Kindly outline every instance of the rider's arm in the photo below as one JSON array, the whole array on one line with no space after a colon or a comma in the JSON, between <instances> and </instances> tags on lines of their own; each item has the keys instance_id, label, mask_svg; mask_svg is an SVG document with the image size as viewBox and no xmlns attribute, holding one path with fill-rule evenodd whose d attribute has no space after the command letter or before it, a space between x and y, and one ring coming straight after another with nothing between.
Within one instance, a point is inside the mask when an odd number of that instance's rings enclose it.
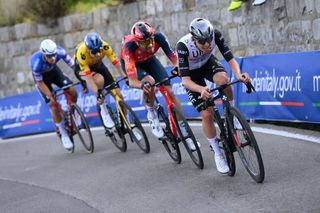
<instances>
[{"instance_id":1,"label":"rider's arm","mask_svg":"<svg viewBox=\"0 0 320 213\"><path fill-rule=\"evenodd\" d=\"M50 99L51 102L53 98L53 95L47 86L44 82L45 81L39 80L41 81L36 81L36 83L40 91L49 99Z\"/></svg>"},{"instance_id":2,"label":"rider's arm","mask_svg":"<svg viewBox=\"0 0 320 213\"><path fill-rule=\"evenodd\" d=\"M220 31L216 30L214 30L214 36L216 45L217 43L218 48L220 51L225 60L227 61L232 71L236 77L237 79L241 78L241 73L239 65L235 59L230 49L226 43L225 40Z\"/></svg>"},{"instance_id":3,"label":"rider's arm","mask_svg":"<svg viewBox=\"0 0 320 213\"><path fill-rule=\"evenodd\" d=\"M230 49L227 45L224 38L219 30L214 30L214 36L215 42L222 55L227 62L234 58L234 57Z\"/></svg>"},{"instance_id":4,"label":"rider's arm","mask_svg":"<svg viewBox=\"0 0 320 213\"><path fill-rule=\"evenodd\" d=\"M141 88L141 81L139 80L138 79L137 69L135 63L134 57L129 48L125 46L122 51L123 51L123 58L125 65L126 71L128 78L129 82L129 86L135 88Z\"/></svg>"},{"instance_id":5,"label":"rider's arm","mask_svg":"<svg viewBox=\"0 0 320 213\"><path fill-rule=\"evenodd\" d=\"M72 69L74 68L74 60L66 51L66 50L59 46L58 47L58 54L61 55L62 58L67 65Z\"/></svg>"},{"instance_id":6,"label":"rider's arm","mask_svg":"<svg viewBox=\"0 0 320 213\"><path fill-rule=\"evenodd\" d=\"M178 59L177 55L173 49L170 45L169 41L166 36L162 33L161 32L157 32L156 34L155 32L155 42L157 42L163 50L166 55L172 63L173 65L174 66L178 66Z\"/></svg>"},{"instance_id":7,"label":"rider's arm","mask_svg":"<svg viewBox=\"0 0 320 213\"><path fill-rule=\"evenodd\" d=\"M228 63L232 71L236 77L237 79L241 79L241 73L239 65L237 61L233 58L229 61L228 62Z\"/></svg>"},{"instance_id":8,"label":"rider's arm","mask_svg":"<svg viewBox=\"0 0 320 213\"><path fill-rule=\"evenodd\" d=\"M91 90L97 97L98 93L98 88L94 80L92 75L90 74L88 75L86 75L85 78L86 82L88 86Z\"/></svg>"},{"instance_id":9,"label":"rider's arm","mask_svg":"<svg viewBox=\"0 0 320 213\"><path fill-rule=\"evenodd\" d=\"M119 75L121 75L122 78L126 77L126 75L123 70L122 71L121 65L122 64L118 63L114 65L116 68Z\"/></svg>"}]
</instances>

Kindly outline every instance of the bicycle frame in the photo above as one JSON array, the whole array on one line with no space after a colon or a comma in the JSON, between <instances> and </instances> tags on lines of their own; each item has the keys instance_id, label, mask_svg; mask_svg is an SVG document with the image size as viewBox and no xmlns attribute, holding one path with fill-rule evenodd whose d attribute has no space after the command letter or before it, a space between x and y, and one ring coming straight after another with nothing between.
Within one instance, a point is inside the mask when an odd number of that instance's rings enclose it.
<instances>
[{"instance_id":1,"label":"bicycle frame","mask_svg":"<svg viewBox=\"0 0 320 213\"><path fill-rule=\"evenodd\" d=\"M210 98L213 103L215 113L217 113L220 115L217 108L215 106L214 101L220 98L221 98L223 104L223 108L225 117L227 124L233 121L229 121L228 119L230 114L230 104L228 98L225 93L224 90L226 88L234 84L241 82L242 81L237 80L226 84L222 85L216 88L210 90L210 94L211 93L214 91L218 90L219 93L214 97ZM235 144L237 147L241 147L241 144L238 137L237 132L232 129L230 130L233 135L233 137L235 140ZM251 83L247 83L249 84L245 84L247 88L247 93L252 93L250 92L255 91L254 88Z\"/></svg>"},{"instance_id":2,"label":"bicycle frame","mask_svg":"<svg viewBox=\"0 0 320 213\"><path fill-rule=\"evenodd\" d=\"M168 94L166 87L163 85L158 86L158 87L164 98L166 103L166 105L168 109L168 114L170 126L172 133L176 138L177 136L177 128L172 114L171 107L175 105ZM157 98L155 99L158 105L160 105L160 104Z\"/></svg>"},{"instance_id":3,"label":"bicycle frame","mask_svg":"<svg viewBox=\"0 0 320 213\"><path fill-rule=\"evenodd\" d=\"M107 93L104 94L105 97L109 92L112 95L115 100L116 106L116 107L122 118L122 119L129 130L131 130L131 126L128 120L127 119L125 111L124 113L120 105L120 103L122 100L117 94L115 90L115 87L117 87L119 82L126 79L127 78L123 78L111 84L104 88L105 89Z\"/></svg>"},{"instance_id":4,"label":"bicycle frame","mask_svg":"<svg viewBox=\"0 0 320 213\"><path fill-rule=\"evenodd\" d=\"M65 96L66 100L66 102L68 110L67 119L68 119L67 123L67 127L71 130L73 130L73 122L71 122L71 115L70 111L72 102L71 97L70 91L69 90L71 87L76 85L80 83L74 83L60 88L54 91L55 96L55 100L57 101L57 106L58 110L62 116L62 120L64 118L65 114L65 113L63 110L61 105L57 100L57 97L63 95ZM59 93L60 91L64 91L63 92Z\"/></svg>"}]
</instances>

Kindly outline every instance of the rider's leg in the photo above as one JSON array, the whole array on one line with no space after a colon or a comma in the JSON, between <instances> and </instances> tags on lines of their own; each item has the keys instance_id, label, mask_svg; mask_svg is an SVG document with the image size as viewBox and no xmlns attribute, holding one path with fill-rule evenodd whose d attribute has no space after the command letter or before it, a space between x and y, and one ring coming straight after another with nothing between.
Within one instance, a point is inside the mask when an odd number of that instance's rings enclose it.
<instances>
[{"instance_id":1,"label":"rider's leg","mask_svg":"<svg viewBox=\"0 0 320 213\"><path fill-rule=\"evenodd\" d=\"M148 108L152 108L154 107L155 95L155 87L154 87L150 90L152 91L148 94L143 93L143 98L147 106L147 108L150 107ZM140 80L143 81L145 81L151 83L149 84L154 84L155 82L155 81L152 76L148 75L144 77Z\"/></svg>"},{"instance_id":2,"label":"rider's leg","mask_svg":"<svg viewBox=\"0 0 320 213\"><path fill-rule=\"evenodd\" d=\"M213 76L213 80L218 86L228 83L228 77L226 72L218 72ZM231 87L227 87L224 91L225 92L227 96L230 101L233 101L233 92Z\"/></svg>"},{"instance_id":3,"label":"rider's leg","mask_svg":"<svg viewBox=\"0 0 320 213\"><path fill-rule=\"evenodd\" d=\"M110 128L114 127L114 123L112 119L109 114L105 104L104 102L103 104L99 105L101 112L102 121L103 121L105 127ZM99 74L100 73L95 73L95 76L94 74L93 79L96 85L99 89L103 89L105 84L105 81L103 75Z\"/></svg>"}]
</instances>

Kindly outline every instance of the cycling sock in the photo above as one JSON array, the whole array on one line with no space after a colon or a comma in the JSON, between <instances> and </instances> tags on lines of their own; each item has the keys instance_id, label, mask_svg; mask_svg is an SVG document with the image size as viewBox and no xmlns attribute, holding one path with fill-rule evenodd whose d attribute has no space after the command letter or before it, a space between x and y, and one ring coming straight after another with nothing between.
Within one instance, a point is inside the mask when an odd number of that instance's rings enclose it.
<instances>
[{"instance_id":1,"label":"cycling sock","mask_svg":"<svg viewBox=\"0 0 320 213\"><path fill-rule=\"evenodd\" d=\"M148 119L154 119L155 117L155 111L153 107L147 106L146 106L148 113Z\"/></svg>"},{"instance_id":2,"label":"cycling sock","mask_svg":"<svg viewBox=\"0 0 320 213\"><path fill-rule=\"evenodd\" d=\"M217 138L216 137L209 139L208 137L208 141L210 144L215 153L215 154L219 155L222 154L218 144Z\"/></svg>"},{"instance_id":3,"label":"cycling sock","mask_svg":"<svg viewBox=\"0 0 320 213\"><path fill-rule=\"evenodd\" d=\"M58 128L61 135L61 136L65 137L63 136L68 136L68 135L64 127L64 126L63 122L59 122L61 123L55 123L55 124Z\"/></svg>"},{"instance_id":4,"label":"cycling sock","mask_svg":"<svg viewBox=\"0 0 320 213\"><path fill-rule=\"evenodd\" d=\"M232 100L230 101L229 102L232 107L236 106L235 105L234 100Z\"/></svg>"},{"instance_id":5,"label":"cycling sock","mask_svg":"<svg viewBox=\"0 0 320 213\"><path fill-rule=\"evenodd\" d=\"M188 134L183 121L178 121L180 129L184 137L188 136Z\"/></svg>"}]
</instances>

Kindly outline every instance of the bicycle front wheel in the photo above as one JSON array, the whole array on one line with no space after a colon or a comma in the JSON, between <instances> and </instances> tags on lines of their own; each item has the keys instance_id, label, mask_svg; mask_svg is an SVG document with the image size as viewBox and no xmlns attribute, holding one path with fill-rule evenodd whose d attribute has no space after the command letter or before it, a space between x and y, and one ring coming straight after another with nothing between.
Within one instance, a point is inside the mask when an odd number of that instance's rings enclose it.
<instances>
[{"instance_id":1,"label":"bicycle front wheel","mask_svg":"<svg viewBox=\"0 0 320 213\"><path fill-rule=\"evenodd\" d=\"M114 129L110 129L105 126L102 118L100 106L98 104L97 108L98 114L103 126L105 129L105 135L110 138L111 142L122 152L126 152L127 148L127 145L125 137L123 132L123 128L121 127L121 123L118 117L117 113L114 113L111 108L110 106L106 105L108 112L114 122L115 126L115 128Z\"/></svg>"},{"instance_id":2,"label":"bicycle front wheel","mask_svg":"<svg viewBox=\"0 0 320 213\"><path fill-rule=\"evenodd\" d=\"M93 139L90 128L85 118L85 117L80 108L77 104L73 104L71 108L71 115L72 125L74 128L75 132L78 136L85 149L90 153L92 153L94 150L94 144Z\"/></svg>"},{"instance_id":3,"label":"bicycle front wheel","mask_svg":"<svg viewBox=\"0 0 320 213\"><path fill-rule=\"evenodd\" d=\"M128 132L130 136L132 142L135 142L138 146L143 152L148 153L150 152L150 147L148 139L143 127L142 127L141 123L136 115L130 106L124 101L120 101L120 103L119 103L123 112L126 112L126 118L123 118L123 120L127 120L130 127L127 127Z\"/></svg>"},{"instance_id":4,"label":"bicycle front wheel","mask_svg":"<svg viewBox=\"0 0 320 213\"><path fill-rule=\"evenodd\" d=\"M162 106L159 106L158 112L159 118L160 121L164 122L165 126L164 131L164 137L161 139L162 143L172 160L178 164L182 163L181 162L181 154L179 146L178 141L174 136L171 130L169 121L165 114Z\"/></svg>"},{"instance_id":5,"label":"bicycle front wheel","mask_svg":"<svg viewBox=\"0 0 320 213\"><path fill-rule=\"evenodd\" d=\"M178 132L183 143L187 151L195 165L200 169L203 169L204 165L204 164L201 152L197 142L193 133L188 123L185 118L182 114L177 108L178 107L174 106L171 108L173 115L174 119ZM178 117L182 118L181 121L186 131L187 135L184 136L182 132L178 121ZM188 145L186 140L189 139L191 139L196 149L197 150L191 150Z\"/></svg>"},{"instance_id":6,"label":"bicycle front wheel","mask_svg":"<svg viewBox=\"0 0 320 213\"><path fill-rule=\"evenodd\" d=\"M264 179L265 175L264 166L260 151L254 135L248 123L240 111L233 107L231 107L227 122L229 127L241 160L244 166L252 178L258 183L262 183Z\"/></svg>"}]
</instances>

